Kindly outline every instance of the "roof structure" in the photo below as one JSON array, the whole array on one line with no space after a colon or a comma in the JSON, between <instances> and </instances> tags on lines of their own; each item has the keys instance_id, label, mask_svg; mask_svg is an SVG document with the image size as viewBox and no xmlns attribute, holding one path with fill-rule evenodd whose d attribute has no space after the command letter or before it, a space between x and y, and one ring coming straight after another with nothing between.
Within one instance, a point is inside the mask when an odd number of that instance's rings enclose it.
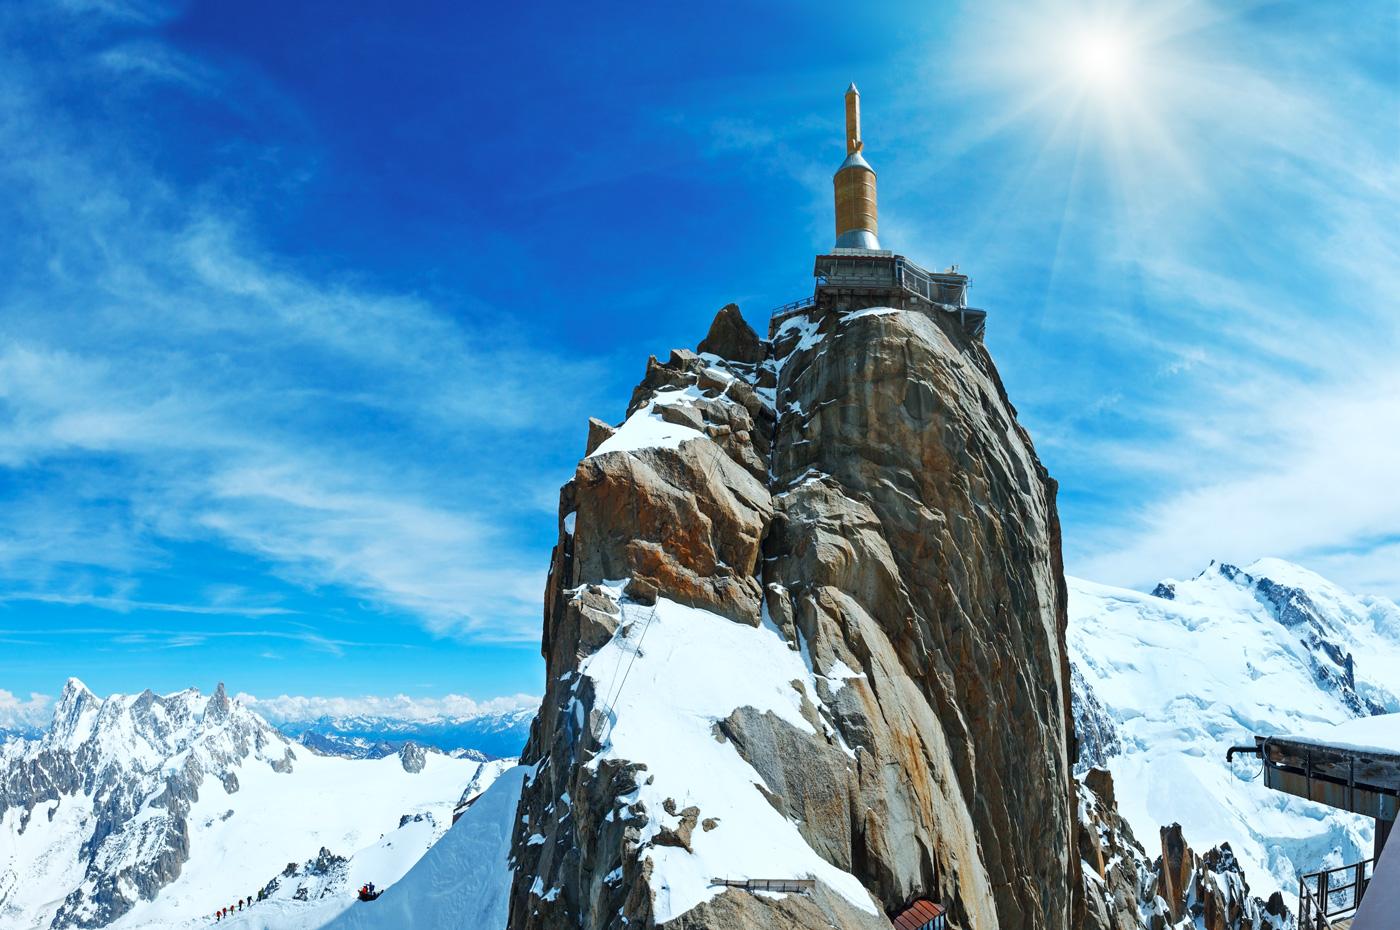
<instances>
[{"instance_id":1,"label":"roof structure","mask_svg":"<svg viewBox=\"0 0 1400 930\"><path fill-rule=\"evenodd\" d=\"M1368 752L1400 757L1400 713L1391 713L1353 719L1337 725L1311 728L1303 732L1280 737L1295 742L1348 748L1360 752Z\"/></svg>"},{"instance_id":2,"label":"roof structure","mask_svg":"<svg viewBox=\"0 0 1400 930\"><path fill-rule=\"evenodd\" d=\"M935 921L939 921L945 913L944 907L927 899L917 899L891 917L893 927L897 930L924 930L935 927Z\"/></svg>"},{"instance_id":3,"label":"roof structure","mask_svg":"<svg viewBox=\"0 0 1400 930\"><path fill-rule=\"evenodd\" d=\"M1392 822L1400 811L1400 713L1353 720L1338 726L1321 728L1303 733L1256 737L1256 748L1265 764L1263 781L1268 787L1335 807Z\"/></svg>"}]
</instances>

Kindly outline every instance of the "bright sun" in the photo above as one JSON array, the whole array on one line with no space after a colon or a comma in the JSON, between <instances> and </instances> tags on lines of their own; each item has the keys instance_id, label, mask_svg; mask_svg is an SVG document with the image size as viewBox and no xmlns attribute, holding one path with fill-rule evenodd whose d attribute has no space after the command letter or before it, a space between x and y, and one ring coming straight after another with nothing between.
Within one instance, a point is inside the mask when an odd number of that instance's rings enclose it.
<instances>
[{"instance_id":1,"label":"bright sun","mask_svg":"<svg viewBox=\"0 0 1400 930\"><path fill-rule=\"evenodd\" d=\"M1025 166L1028 175L1068 164L1070 184L1092 183L1127 202L1158 204L1163 179L1180 186L1204 183L1194 150L1183 143L1194 124L1193 107L1203 88L1215 88L1212 71L1203 67L1211 48L1199 39L1208 13L1194 0L1157 4L1147 0L1023 0L976 18L958 58L960 75L971 88L994 91L982 130L990 135L1016 125L1033 147Z\"/></svg>"},{"instance_id":2,"label":"bright sun","mask_svg":"<svg viewBox=\"0 0 1400 930\"><path fill-rule=\"evenodd\" d=\"M1095 93L1114 96L1124 93L1131 78L1132 59L1128 40L1124 35L1106 27L1094 27L1081 30L1068 44L1069 65L1081 87Z\"/></svg>"}]
</instances>

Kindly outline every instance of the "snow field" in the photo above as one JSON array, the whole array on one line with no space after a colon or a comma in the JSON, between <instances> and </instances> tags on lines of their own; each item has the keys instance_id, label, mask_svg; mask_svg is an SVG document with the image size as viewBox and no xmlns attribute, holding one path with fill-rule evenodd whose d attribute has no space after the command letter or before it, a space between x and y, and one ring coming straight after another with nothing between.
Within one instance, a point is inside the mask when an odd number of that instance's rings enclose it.
<instances>
[{"instance_id":1,"label":"snow field","mask_svg":"<svg viewBox=\"0 0 1400 930\"><path fill-rule=\"evenodd\" d=\"M230 927L318 927L353 902L353 893L367 881L386 888L403 876L450 823L452 808L480 766L495 766L428 753L422 772L406 773L397 755L375 760L355 760L317 755L299 747L292 774L280 774L253 759L238 770L240 790L228 795L216 781L207 781L191 811L190 857L176 881L111 925L116 930L156 927L185 927L206 924L216 909L257 892L287 864L315 858L321 846L350 859L345 885L328 898L310 902L275 902L278 907L259 905L237 917L245 923L219 922ZM437 827L420 820L398 828L401 815L431 813Z\"/></svg>"},{"instance_id":2,"label":"snow field","mask_svg":"<svg viewBox=\"0 0 1400 930\"><path fill-rule=\"evenodd\" d=\"M698 388L692 386L682 389L658 391L650 401L627 418L614 434L602 443L587 458L592 458L615 452L634 451L646 448L675 448L687 440L702 438L705 434L691 427L666 421L654 411L658 405L685 406L702 396Z\"/></svg>"},{"instance_id":3,"label":"snow field","mask_svg":"<svg viewBox=\"0 0 1400 930\"><path fill-rule=\"evenodd\" d=\"M404 878L374 902L356 903L327 926L329 930L506 930L512 874L509 859L515 814L528 767L518 766L506 770Z\"/></svg>"},{"instance_id":4,"label":"snow field","mask_svg":"<svg viewBox=\"0 0 1400 930\"><path fill-rule=\"evenodd\" d=\"M773 714L804 733L816 732L800 711L803 698L818 703L810 672L802 657L769 626L754 628L662 598L652 607L622 602L622 622L612 641L588 659L583 668L602 700L616 693L610 730L605 730L605 748L588 764L595 767L602 759L621 759L647 766L644 783L626 802L641 801L651 820L641 833L644 843L679 820L664 813L664 801L673 798L676 810L698 806L700 819L717 818L713 831L697 826L691 837L692 852L673 846L652 846L642 854L655 863L651 881L656 922L664 924L723 891L710 885L712 878L816 878L858 907L873 914L880 911L858 879L825 861L806 844L795 824L774 809L756 787L762 779L729 743L718 742L712 726L742 706ZM618 680L625 674L627 679L618 694Z\"/></svg>"},{"instance_id":5,"label":"snow field","mask_svg":"<svg viewBox=\"0 0 1400 930\"><path fill-rule=\"evenodd\" d=\"M1354 717L1341 695L1318 681L1311 663L1319 660L1300 639L1305 634L1280 622L1249 588L1211 569L1192 581L1175 583L1175 600L1069 578L1069 650L1087 682L1114 720L1124 751L1108 760L1120 809L1150 856L1158 853L1158 828L1179 821L1190 844L1199 852L1229 841L1255 894L1265 898L1275 889L1296 896L1296 867L1306 871L1357 861L1371 855L1372 821L1264 788L1253 757L1239 757L1232 768L1224 759L1229 745L1252 744L1254 734L1313 732ZM1246 573L1302 588L1332 623L1329 637L1355 655L1357 692L1389 706L1400 691L1400 637L1391 632L1389 601L1356 599L1308 571L1274 559L1247 566Z\"/></svg>"}]
</instances>

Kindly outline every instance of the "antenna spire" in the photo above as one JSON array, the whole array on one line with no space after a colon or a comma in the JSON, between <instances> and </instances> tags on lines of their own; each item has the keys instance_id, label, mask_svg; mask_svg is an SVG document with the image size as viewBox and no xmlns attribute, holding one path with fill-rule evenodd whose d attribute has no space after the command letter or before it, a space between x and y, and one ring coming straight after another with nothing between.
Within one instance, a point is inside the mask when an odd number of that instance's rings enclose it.
<instances>
[{"instance_id":1,"label":"antenna spire","mask_svg":"<svg viewBox=\"0 0 1400 930\"><path fill-rule=\"evenodd\" d=\"M863 145L860 136L860 95L856 86L852 81L845 93L846 121L846 143L848 155L863 150Z\"/></svg>"},{"instance_id":2,"label":"antenna spire","mask_svg":"<svg viewBox=\"0 0 1400 930\"><path fill-rule=\"evenodd\" d=\"M845 93L846 158L834 177L836 232L836 249L880 250L877 233L876 175L863 156L863 143L860 124L860 93L852 82Z\"/></svg>"}]
</instances>

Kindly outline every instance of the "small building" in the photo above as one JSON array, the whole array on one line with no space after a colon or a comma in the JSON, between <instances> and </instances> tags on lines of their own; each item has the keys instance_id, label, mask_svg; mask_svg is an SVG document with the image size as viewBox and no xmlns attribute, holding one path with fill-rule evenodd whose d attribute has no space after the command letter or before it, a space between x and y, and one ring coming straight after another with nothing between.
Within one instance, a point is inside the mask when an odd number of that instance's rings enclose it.
<instances>
[{"instance_id":1,"label":"small building","mask_svg":"<svg viewBox=\"0 0 1400 930\"><path fill-rule=\"evenodd\" d=\"M1388 844L1400 806L1400 713L1359 719L1301 734L1256 735L1254 746L1233 746L1227 753L1228 760L1238 753L1258 755L1262 762L1265 787L1375 819L1375 838L1372 858L1330 869L1316 869L1316 863L1295 863L1299 876L1299 930L1391 930L1400 924L1400 842Z\"/></svg>"},{"instance_id":2,"label":"small building","mask_svg":"<svg viewBox=\"0 0 1400 930\"><path fill-rule=\"evenodd\" d=\"M895 930L946 930L945 910L942 906L927 899L921 898L913 901L892 915L891 922Z\"/></svg>"},{"instance_id":3,"label":"small building","mask_svg":"<svg viewBox=\"0 0 1400 930\"><path fill-rule=\"evenodd\" d=\"M904 256L885 250L836 249L827 254L817 256L814 269L816 284L814 302L817 307L839 311L853 311L875 306L948 312L957 316L963 328L972 336L980 339L985 328L986 311L967 306L968 276L950 270L942 273L929 272Z\"/></svg>"},{"instance_id":4,"label":"small building","mask_svg":"<svg viewBox=\"0 0 1400 930\"><path fill-rule=\"evenodd\" d=\"M966 305L969 278L952 268L942 273L929 272L906 257L881 247L878 237L878 213L875 172L864 156L864 143L861 137L860 94L853 83L846 91L846 158L833 177L836 227L835 247L816 258L814 269L816 285L813 297L796 301L774 310L772 325L780 325L785 318L813 307L840 312L882 307L954 314L966 332L979 340L984 333L986 312Z\"/></svg>"}]
</instances>

